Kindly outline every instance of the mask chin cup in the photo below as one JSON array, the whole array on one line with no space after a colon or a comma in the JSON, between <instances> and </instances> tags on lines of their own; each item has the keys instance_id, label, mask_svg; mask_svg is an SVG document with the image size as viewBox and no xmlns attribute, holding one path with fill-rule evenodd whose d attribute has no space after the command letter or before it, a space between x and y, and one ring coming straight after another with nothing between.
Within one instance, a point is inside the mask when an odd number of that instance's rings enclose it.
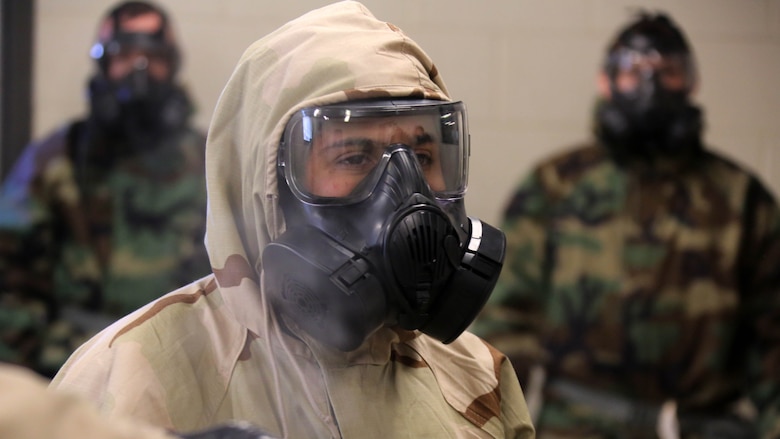
<instances>
[{"instance_id":1,"label":"mask chin cup","mask_svg":"<svg viewBox=\"0 0 780 439\"><path fill-rule=\"evenodd\" d=\"M703 152L700 139L703 128L702 111L696 106L683 101L662 111L656 110L654 115L634 108L628 100L614 101L601 102L596 114L596 134L613 155L620 161L632 158L650 160L662 156L676 158L693 158Z\"/></svg>"},{"instance_id":2,"label":"mask chin cup","mask_svg":"<svg viewBox=\"0 0 780 439\"><path fill-rule=\"evenodd\" d=\"M410 329L416 329L447 344L455 340L472 323L487 301L497 281L502 268L506 249L506 238L503 232L475 218L469 218L471 228L470 237L458 268L451 277L443 292L427 312L402 313L399 317L400 326Z\"/></svg>"},{"instance_id":3,"label":"mask chin cup","mask_svg":"<svg viewBox=\"0 0 780 439\"><path fill-rule=\"evenodd\" d=\"M193 109L189 98L184 90L174 83L150 80L144 72L135 72L119 81L111 81L100 75L91 78L89 83L90 111L92 118L105 133L113 137L137 138L144 141L159 139L185 128Z\"/></svg>"},{"instance_id":4,"label":"mask chin cup","mask_svg":"<svg viewBox=\"0 0 780 439\"><path fill-rule=\"evenodd\" d=\"M368 336L382 326L387 315L387 304L380 281L371 273L369 262L313 227L304 226L284 233L278 240L269 244L263 252L264 280L270 301L279 314L289 317L308 334L324 344L345 352L356 350Z\"/></svg>"},{"instance_id":5,"label":"mask chin cup","mask_svg":"<svg viewBox=\"0 0 780 439\"><path fill-rule=\"evenodd\" d=\"M390 305L381 281L373 274L370 262L312 227L305 226L286 233L266 247L263 253L264 282L271 303L279 313L288 317L308 334L324 344L346 352L355 350L391 317ZM469 218L471 226L470 237L458 267L442 290L442 294L425 310L414 309L401 311L398 316L398 324L405 329L416 329L445 343L453 342L471 323L487 301L496 283L502 267L505 254L506 240L503 232L476 219Z\"/></svg>"}]
</instances>

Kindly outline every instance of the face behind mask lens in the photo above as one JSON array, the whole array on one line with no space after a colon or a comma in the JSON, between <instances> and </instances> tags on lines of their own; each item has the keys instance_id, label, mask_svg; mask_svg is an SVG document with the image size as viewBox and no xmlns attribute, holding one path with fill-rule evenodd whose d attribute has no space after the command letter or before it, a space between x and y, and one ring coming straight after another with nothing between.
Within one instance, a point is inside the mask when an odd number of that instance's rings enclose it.
<instances>
[{"instance_id":1,"label":"face behind mask lens","mask_svg":"<svg viewBox=\"0 0 780 439\"><path fill-rule=\"evenodd\" d=\"M672 54L662 55L654 49L643 51L628 49L619 49L610 58L611 71L610 75L616 90L621 93L636 93L642 84L651 82L668 91L675 92L688 93L692 89L694 80L690 65L690 60L688 54Z\"/></svg>"},{"instance_id":2,"label":"face behind mask lens","mask_svg":"<svg viewBox=\"0 0 780 439\"><path fill-rule=\"evenodd\" d=\"M346 351L357 349L369 335L385 324L396 324L405 329L417 329L446 343L458 337L484 305L500 273L505 249L504 233L478 220L466 217L463 200L466 184L468 145L465 110L462 104L433 101L381 101L304 109L291 119L284 134L279 161L280 202L288 230L264 249L263 264L268 297L278 312L324 344Z\"/></svg>"},{"instance_id":3,"label":"face behind mask lens","mask_svg":"<svg viewBox=\"0 0 780 439\"><path fill-rule=\"evenodd\" d=\"M307 202L318 204L347 204L365 199L374 189L379 176L390 158L390 151L399 145L404 145L416 156L425 178L437 198L446 199L462 197L466 189L468 168L468 136L463 103L453 103L409 101L383 101L305 109L295 114L287 126L282 143L281 156L287 183L297 197Z\"/></svg>"}]
</instances>

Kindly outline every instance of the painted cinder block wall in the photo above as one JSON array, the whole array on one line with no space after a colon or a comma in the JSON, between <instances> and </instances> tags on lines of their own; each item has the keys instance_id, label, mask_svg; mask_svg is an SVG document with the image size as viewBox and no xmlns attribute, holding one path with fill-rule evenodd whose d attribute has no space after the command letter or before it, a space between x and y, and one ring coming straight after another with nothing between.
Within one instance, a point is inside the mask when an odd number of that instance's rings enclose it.
<instances>
[{"instance_id":1,"label":"painted cinder block wall","mask_svg":"<svg viewBox=\"0 0 780 439\"><path fill-rule=\"evenodd\" d=\"M521 176L540 158L589 137L591 109L594 102L595 76L608 40L638 7L669 12L686 31L694 48L702 78L696 98L706 111L708 144L758 173L777 195L780 190L780 0L393 0L364 0L364 4L380 18L398 25L423 46L436 62L454 98L467 102L473 147L467 204L470 214L497 225L504 205ZM254 40L306 11L330 3L324 0L157 0L171 13L185 56L182 76L198 106L196 124L206 129L216 101L240 54ZM86 112L85 85L93 66L87 55L100 17L115 2L104 0L36 0L33 106L33 134L37 137Z\"/></svg>"}]
</instances>

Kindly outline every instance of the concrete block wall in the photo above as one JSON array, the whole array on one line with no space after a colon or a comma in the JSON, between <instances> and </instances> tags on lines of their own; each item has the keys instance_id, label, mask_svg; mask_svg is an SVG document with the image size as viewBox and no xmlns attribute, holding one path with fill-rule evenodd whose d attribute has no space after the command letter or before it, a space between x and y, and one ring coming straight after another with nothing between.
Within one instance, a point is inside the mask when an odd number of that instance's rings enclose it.
<instances>
[{"instance_id":1,"label":"concrete block wall","mask_svg":"<svg viewBox=\"0 0 780 439\"><path fill-rule=\"evenodd\" d=\"M379 18L399 26L430 54L442 73L453 98L467 102L473 147L467 204L470 214L497 225L501 212L519 179L535 162L545 156L589 137L591 108L595 97L595 76L607 42L636 8L668 11L685 30L693 46L702 75L696 99L706 109L707 143L755 172L780 196L780 0L413 0L364 0L364 4ZM206 129L216 101L239 56L251 42L310 9L331 3L325 0L157 0L171 13L185 56L182 76L198 106L196 124ZM107 0L36 0L33 123L34 136L40 136L86 111L85 83L93 67L87 55L100 17L115 2Z\"/></svg>"}]
</instances>

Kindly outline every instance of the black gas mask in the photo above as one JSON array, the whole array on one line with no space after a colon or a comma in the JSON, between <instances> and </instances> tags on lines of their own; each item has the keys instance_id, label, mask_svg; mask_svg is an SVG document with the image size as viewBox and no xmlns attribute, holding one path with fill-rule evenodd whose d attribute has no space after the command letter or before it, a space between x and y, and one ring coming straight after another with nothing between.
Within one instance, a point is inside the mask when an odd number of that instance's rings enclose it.
<instances>
[{"instance_id":1,"label":"black gas mask","mask_svg":"<svg viewBox=\"0 0 780 439\"><path fill-rule=\"evenodd\" d=\"M475 318L492 291L502 267L506 242L502 231L466 215L463 200L468 169L469 144L464 104L425 100L355 102L299 110L288 123L281 144L278 163L280 200L288 230L264 249L263 260L266 290L274 307L319 341L343 351L355 350L372 333L384 325L396 325L409 330L417 329L446 343L455 340Z\"/></svg>"},{"instance_id":2,"label":"black gas mask","mask_svg":"<svg viewBox=\"0 0 780 439\"><path fill-rule=\"evenodd\" d=\"M650 159L657 157L690 157L702 151L700 138L703 127L701 110L690 102L689 95L695 82L695 69L693 61L682 35L670 23L666 17L660 16L655 18L645 17L619 37L615 47L610 52L604 69L609 79L610 99L601 102L596 110L596 131L603 143L620 157Z\"/></svg>"},{"instance_id":3,"label":"black gas mask","mask_svg":"<svg viewBox=\"0 0 780 439\"><path fill-rule=\"evenodd\" d=\"M186 92L173 81L179 62L178 50L165 36L166 21L163 16L163 24L158 32L150 33L129 32L119 29L106 41L95 44L89 54L98 61L101 70L89 82L90 117L97 129L107 138L127 141L136 149L150 149L156 147L162 139L180 132L185 126L192 113L192 106ZM113 58L132 59L132 67L123 78L110 78L108 72ZM149 73L149 64L152 60L170 65L170 75L164 79L158 79ZM114 22L119 22L119 17L113 17Z\"/></svg>"},{"instance_id":4,"label":"black gas mask","mask_svg":"<svg viewBox=\"0 0 780 439\"><path fill-rule=\"evenodd\" d=\"M163 138L178 133L185 127L192 110L190 102L186 94L180 87L169 81L160 81L151 77L145 68L136 68L125 77L117 81L112 81L99 74L90 80L89 87L91 117L103 134L112 139L130 139L134 145L143 149L152 148Z\"/></svg>"}]
</instances>

